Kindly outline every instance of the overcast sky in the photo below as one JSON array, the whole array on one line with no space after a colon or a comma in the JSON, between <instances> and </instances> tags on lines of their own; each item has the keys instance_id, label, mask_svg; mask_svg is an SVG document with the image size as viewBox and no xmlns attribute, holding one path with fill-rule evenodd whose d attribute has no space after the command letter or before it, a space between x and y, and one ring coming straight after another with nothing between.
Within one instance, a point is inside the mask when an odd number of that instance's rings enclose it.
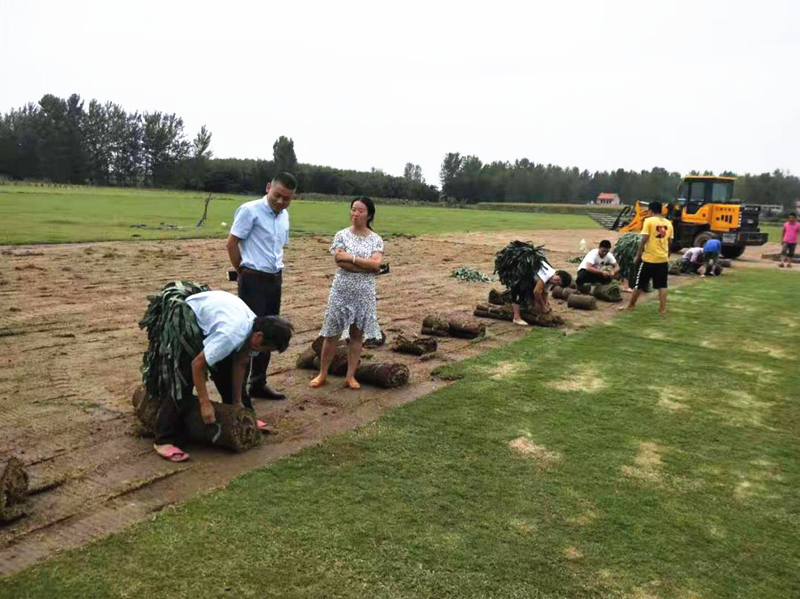
<instances>
[{"instance_id":1,"label":"overcast sky","mask_svg":"<svg viewBox=\"0 0 800 599\"><path fill-rule=\"evenodd\" d=\"M363 170L373 167L400 175L406 161L420 164L427 180L438 185L439 166L446 152L478 155L484 162L520 158L593 170L666 168L679 171L701 169L761 172L778 168L800 173L800 1L685 1L461 2L235 1L151 2L0 0L0 112L5 112L48 93L117 102L129 110L174 112L183 117L190 137L205 123L213 133L212 149L216 157L271 158L273 141L281 134L293 138L300 162Z\"/></svg>"}]
</instances>

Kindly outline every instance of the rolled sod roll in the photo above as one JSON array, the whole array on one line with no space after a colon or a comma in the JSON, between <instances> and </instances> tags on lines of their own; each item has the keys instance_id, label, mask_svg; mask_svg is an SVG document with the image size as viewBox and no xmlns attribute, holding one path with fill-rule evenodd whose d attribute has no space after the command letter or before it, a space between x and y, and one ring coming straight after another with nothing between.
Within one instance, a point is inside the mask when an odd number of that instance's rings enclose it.
<instances>
[{"instance_id":1,"label":"rolled sod roll","mask_svg":"<svg viewBox=\"0 0 800 599\"><path fill-rule=\"evenodd\" d=\"M421 337L413 339L409 339L402 335L398 335L392 345L392 351L420 356L437 351L438 343L436 339L432 337Z\"/></svg>"},{"instance_id":2,"label":"rolled sod roll","mask_svg":"<svg viewBox=\"0 0 800 599\"><path fill-rule=\"evenodd\" d=\"M319 355L321 352L325 338L326 337L319 336L312 342L311 347L314 351L316 355ZM336 341L337 347L342 345L346 342L340 339Z\"/></svg>"},{"instance_id":3,"label":"rolled sod roll","mask_svg":"<svg viewBox=\"0 0 800 599\"><path fill-rule=\"evenodd\" d=\"M423 335L444 336L450 336L450 327L447 319L434 315L429 315L423 319L421 332Z\"/></svg>"},{"instance_id":4,"label":"rolled sod roll","mask_svg":"<svg viewBox=\"0 0 800 599\"><path fill-rule=\"evenodd\" d=\"M722 258L718 260L718 264L722 267L727 268L731 268L732 266L732 261L733 260L729 259Z\"/></svg>"},{"instance_id":5,"label":"rolled sod roll","mask_svg":"<svg viewBox=\"0 0 800 599\"><path fill-rule=\"evenodd\" d=\"M342 345L336 348L336 351L329 367L328 373L335 376L344 376L347 372L347 361L348 349L346 345ZM321 363L321 358L318 354L314 359L312 368L319 371Z\"/></svg>"},{"instance_id":6,"label":"rolled sod roll","mask_svg":"<svg viewBox=\"0 0 800 599\"><path fill-rule=\"evenodd\" d=\"M489 292L488 301L491 304L498 305L502 305L507 304L512 302L512 300L510 292L506 290L501 292L495 289L493 289Z\"/></svg>"},{"instance_id":7,"label":"rolled sod roll","mask_svg":"<svg viewBox=\"0 0 800 599\"><path fill-rule=\"evenodd\" d=\"M566 288L562 290L561 295L561 299L564 300L568 300L570 296L578 292L576 291L578 290L571 288Z\"/></svg>"},{"instance_id":8,"label":"rolled sod roll","mask_svg":"<svg viewBox=\"0 0 800 599\"><path fill-rule=\"evenodd\" d=\"M315 368L314 364L317 354L312 346L300 354L297 359L296 363L296 367L302 369L313 369Z\"/></svg>"},{"instance_id":9,"label":"rolled sod roll","mask_svg":"<svg viewBox=\"0 0 800 599\"><path fill-rule=\"evenodd\" d=\"M385 332L381 331L381 339L366 339L363 344L363 348L374 348L382 346L386 343L387 338ZM347 341L349 344L349 339Z\"/></svg>"},{"instance_id":10,"label":"rolled sod roll","mask_svg":"<svg viewBox=\"0 0 800 599\"><path fill-rule=\"evenodd\" d=\"M377 364L367 364L359 366L355 375L356 380L360 382L386 388L393 388L402 386L408 383L410 376L410 371L406 365L399 363L381 363Z\"/></svg>"},{"instance_id":11,"label":"rolled sod roll","mask_svg":"<svg viewBox=\"0 0 800 599\"><path fill-rule=\"evenodd\" d=\"M562 294L564 290L564 288L560 286L554 286L551 291L551 294L554 299L559 299L559 300L563 299Z\"/></svg>"},{"instance_id":12,"label":"rolled sod roll","mask_svg":"<svg viewBox=\"0 0 800 599\"><path fill-rule=\"evenodd\" d=\"M586 295L591 295L592 291L592 286L590 283L586 283L577 288L580 293Z\"/></svg>"},{"instance_id":13,"label":"rolled sod roll","mask_svg":"<svg viewBox=\"0 0 800 599\"><path fill-rule=\"evenodd\" d=\"M563 318L553 313L545 314L538 314L522 307L520 315L529 325L551 328L560 326L564 324ZM512 322L513 318L512 308L508 305L502 306L493 306L485 304L478 304L474 312L474 316Z\"/></svg>"},{"instance_id":14,"label":"rolled sod roll","mask_svg":"<svg viewBox=\"0 0 800 599\"><path fill-rule=\"evenodd\" d=\"M464 319L451 319L448 324L449 334L454 337L460 338L471 339L485 336L485 325L474 320Z\"/></svg>"},{"instance_id":15,"label":"rolled sod roll","mask_svg":"<svg viewBox=\"0 0 800 599\"><path fill-rule=\"evenodd\" d=\"M200 414L199 400L195 395L185 401L191 402L183 420L189 438L194 441L205 442L241 452L256 446L261 443L261 433L258 428L254 411L238 406L212 402L215 411L216 425L205 425ZM156 430L156 420L159 403L141 388L134 392L133 401L135 412L143 426L153 432Z\"/></svg>"},{"instance_id":16,"label":"rolled sod roll","mask_svg":"<svg viewBox=\"0 0 800 599\"><path fill-rule=\"evenodd\" d=\"M609 302L618 302L622 301L622 295L618 284L614 283L607 283L609 284L595 285L593 291L592 295L597 299Z\"/></svg>"},{"instance_id":17,"label":"rolled sod roll","mask_svg":"<svg viewBox=\"0 0 800 599\"><path fill-rule=\"evenodd\" d=\"M568 303L568 307L571 308L585 310L593 310L597 308L597 302L594 296L579 294L573 294L569 296Z\"/></svg>"},{"instance_id":18,"label":"rolled sod roll","mask_svg":"<svg viewBox=\"0 0 800 599\"><path fill-rule=\"evenodd\" d=\"M499 320L510 321L513 319L513 314L510 306L503 305L479 304L475 307L474 316Z\"/></svg>"},{"instance_id":19,"label":"rolled sod roll","mask_svg":"<svg viewBox=\"0 0 800 599\"><path fill-rule=\"evenodd\" d=\"M17 457L11 456L4 461L0 461L0 523L5 523L13 521L25 515L24 509L21 505L25 500L28 492L29 480L23 463Z\"/></svg>"}]
</instances>

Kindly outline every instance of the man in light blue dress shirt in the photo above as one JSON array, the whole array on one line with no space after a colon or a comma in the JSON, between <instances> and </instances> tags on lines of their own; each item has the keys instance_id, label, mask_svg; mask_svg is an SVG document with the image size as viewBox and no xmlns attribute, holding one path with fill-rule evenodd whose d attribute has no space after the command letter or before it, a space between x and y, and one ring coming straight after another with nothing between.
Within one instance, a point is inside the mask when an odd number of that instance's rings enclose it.
<instances>
[{"instance_id":1,"label":"man in light blue dress shirt","mask_svg":"<svg viewBox=\"0 0 800 599\"><path fill-rule=\"evenodd\" d=\"M283 260L283 249L289 240L289 215L287 209L295 195L297 184L295 177L288 173L278 173L266 187L266 195L260 199L247 202L237 209L226 246L232 264L238 273L238 295L257 316L277 316L280 312ZM267 370L271 354L265 352L252 359L247 392L250 397L269 399L284 399L285 395L274 390L267 385Z\"/></svg>"}]
</instances>

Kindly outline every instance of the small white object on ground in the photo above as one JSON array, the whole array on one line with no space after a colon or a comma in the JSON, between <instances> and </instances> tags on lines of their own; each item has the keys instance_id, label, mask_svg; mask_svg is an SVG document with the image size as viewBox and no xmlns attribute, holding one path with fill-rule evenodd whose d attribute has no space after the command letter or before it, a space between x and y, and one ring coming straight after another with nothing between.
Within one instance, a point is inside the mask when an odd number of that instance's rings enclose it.
<instances>
[{"instance_id":1,"label":"small white object on ground","mask_svg":"<svg viewBox=\"0 0 800 599\"><path fill-rule=\"evenodd\" d=\"M227 226L227 223L225 222L221 222L221 226Z\"/></svg>"}]
</instances>

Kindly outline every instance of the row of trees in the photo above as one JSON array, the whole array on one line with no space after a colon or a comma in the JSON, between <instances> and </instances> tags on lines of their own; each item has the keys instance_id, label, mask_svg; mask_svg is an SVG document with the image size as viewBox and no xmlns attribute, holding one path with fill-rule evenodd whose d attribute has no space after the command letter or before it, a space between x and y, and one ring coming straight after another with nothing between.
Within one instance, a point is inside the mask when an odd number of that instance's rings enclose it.
<instances>
[{"instance_id":1,"label":"row of trees","mask_svg":"<svg viewBox=\"0 0 800 599\"><path fill-rule=\"evenodd\" d=\"M477 156L463 156L458 153L447 153L441 165L440 178L443 196L469 202L529 202L586 203L594 200L602 192L618 193L624 201L631 202L638 199L666 201L675 197L681 174L657 167L647 171L627 171L622 169L590 173L586 170L534 163L525 158L510 162L492 162L485 165ZM734 196L750 204L782 204L786 210L793 209L795 201L800 198L800 179L776 169L773 173L754 175L746 174L737 178ZM731 172L722 172L720 176L736 176ZM702 174L696 170L688 174ZM704 175L714 175L709 170Z\"/></svg>"},{"instance_id":2,"label":"row of trees","mask_svg":"<svg viewBox=\"0 0 800 599\"><path fill-rule=\"evenodd\" d=\"M272 145L272 160L214 159L211 149L212 134L204 125L192 140L187 139L183 120L175 114L156 112L128 112L117 103L92 100L87 104L75 93L65 100L48 93L37 103L30 104L0 116L0 174L17 179L46 180L57 183L178 188L230 193L260 193L275 172L286 171L298 174L301 191L327 194L368 195L435 201L439 199L438 189L425 183L419 165L408 164L404 177L391 176L374 169L368 172L345 170L298 163L292 139L282 136Z\"/></svg>"},{"instance_id":3,"label":"row of trees","mask_svg":"<svg viewBox=\"0 0 800 599\"><path fill-rule=\"evenodd\" d=\"M48 93L41 100L0 116L0 174L19 179L36 179L62 183L183 188L226 193L260 193L276 171L296 172L302 192L404 198L432 202L446 199L464 202L590 202L601 192L616 192L627 202L637 199L673 199L681 174L656 167L649 171L628 171L594 172L533 162L525 158L509 162L484 163L477 157L451 153L445 155L440 172L441 191L426 183L419 165L408 162L400 178L376 169L367 172L298 163L292 139L282 136L273 143L271 160L213 158L211 147L212 134L204 125L192 140L187 139L183 121L178 115L159 112L128 112L117 103L92 100L86 105L77 93L64 100ZM781 204L789 209L800 196L800 178L778 171L756 175L745 174L737 179L736 196L749 203Z\"/></svg>"},{"instance_id":4,"label":"row of trees","mask_svg":"<svg viewBox=\"0 0 800 599\"><path fill-rule=\"evenodd\" d=\"M130 113L114 102L101 103L94 99L87 105L76 93L64 100L48 93L36 104L30 103L17 110L12 110L0 118L0 173L22 179L41 179L59 182L125 186L199 186L203 168L210 156L211 133L203 126L192 142L186 139L183 120L176 115L159 112Z\"/></svg>"}]
</instances>

